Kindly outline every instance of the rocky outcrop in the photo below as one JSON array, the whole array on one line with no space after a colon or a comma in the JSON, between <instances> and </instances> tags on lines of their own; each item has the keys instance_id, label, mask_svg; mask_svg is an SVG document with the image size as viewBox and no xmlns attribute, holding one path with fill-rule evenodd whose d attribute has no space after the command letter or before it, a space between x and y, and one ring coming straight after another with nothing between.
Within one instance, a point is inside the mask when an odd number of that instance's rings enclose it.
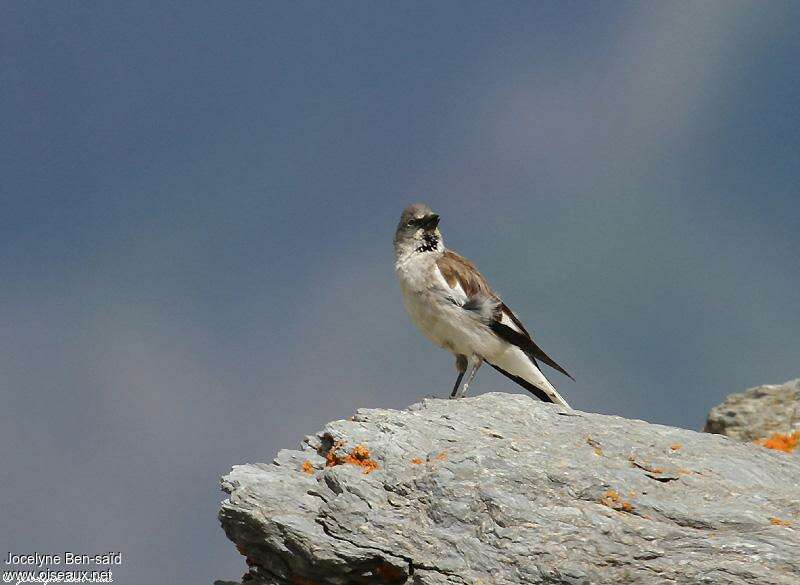
<instances>
[{"instance_id":1,"label":"rocky outcrop","mask_svg":"<svg viewBox=\"0 0 800 585\"><path fill-rule=\"evenodd\" d=\"M744 392L729 395L724 402L712 409L708 416L704 431L728 436L741 441L753 441L779 435L790 435L800 429L800 378L778 385L764 385L749 389Z\"/></svg>"},{"instance_id":2,"label":"rocky outcrop","mask_svg":"<svg viewBox=\"0 0 800 585\"><path fill-rule=\"evenodd\" d=\"M724 437L609 416L565 410L524 396L494 393L458 400L428 399L405 410L359 410L351 419L329 423L321 432L306 438L298 449L281 451L273 463L238 465L221 482L230 497L223 502L219 514L225 532L248 561L246 581L253 585L337 585L366 583L435 585L476 584L608 584L631 583L800 584L800 458Z\"/></svg>"}]
</instances>

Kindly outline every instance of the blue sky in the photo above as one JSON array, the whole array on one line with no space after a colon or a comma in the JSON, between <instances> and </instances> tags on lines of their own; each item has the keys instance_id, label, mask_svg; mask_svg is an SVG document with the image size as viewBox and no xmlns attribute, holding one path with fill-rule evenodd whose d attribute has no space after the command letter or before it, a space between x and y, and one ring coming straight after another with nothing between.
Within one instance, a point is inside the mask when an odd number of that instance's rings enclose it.
<instances>
[{"instance_id":1,"label":"blue sky","mask_svg":"<svg viewBox=\"0 0 800 585\"><path fill-rule=\"evenodd\" d=\"M575 384L553 373L552 379L574 407L698 429L708 409L730 392L800 376L800 74L800 10L794 2L717 2L687 3L241 3L5 3L0 6L0 271L0 370L4 378L0 428L7 551L123 551L120 581L206 582L240 575L245 566L217 525L218 476L238 462L271 460L276 451L359 407L403 407L429 394L446 395L454 379L453 359L418 335L405 315L392 270L391 237L400 212L409 201L425 201L441 214L445 243L474 260L544 348L576 376ZM518 391L497 373L484 368L471 391Z\"/></svg>"}]
</instances>

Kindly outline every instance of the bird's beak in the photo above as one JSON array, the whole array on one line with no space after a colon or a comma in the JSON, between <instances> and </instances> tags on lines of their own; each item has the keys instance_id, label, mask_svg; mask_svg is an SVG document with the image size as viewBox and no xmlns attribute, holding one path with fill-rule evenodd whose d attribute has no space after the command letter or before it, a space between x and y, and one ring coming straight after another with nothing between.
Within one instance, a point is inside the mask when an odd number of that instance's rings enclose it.
<instances>
[{"instance_id":1,"label":"bird's beak","mask_svg":"<svg viewBox=\"0 0 800 585\"><path fill-rule=\"evenodd\" d=\"M440 217L438 214L433 213L425 216L421 225L422 229L431 230L435 229L438 225Z\"/></svg>"}]
</instances>

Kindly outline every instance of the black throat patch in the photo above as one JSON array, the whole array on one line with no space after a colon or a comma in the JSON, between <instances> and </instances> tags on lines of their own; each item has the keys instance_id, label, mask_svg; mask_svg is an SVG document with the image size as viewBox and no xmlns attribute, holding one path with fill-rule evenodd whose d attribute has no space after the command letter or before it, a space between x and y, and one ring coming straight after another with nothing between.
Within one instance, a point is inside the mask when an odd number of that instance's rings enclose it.
<instances>
[{"instance_id":1,"label":"black throat patch","mask_svg":"<svg viewBox=\"0 0 800 585\"><path fill-rule=\"evenodd\" d=\"M439 239L435 234L431 233L425 233L423 237L424 243L420 246L416 248L415 252L429 252L438 249Z\"/></svg>"}]
</instances>

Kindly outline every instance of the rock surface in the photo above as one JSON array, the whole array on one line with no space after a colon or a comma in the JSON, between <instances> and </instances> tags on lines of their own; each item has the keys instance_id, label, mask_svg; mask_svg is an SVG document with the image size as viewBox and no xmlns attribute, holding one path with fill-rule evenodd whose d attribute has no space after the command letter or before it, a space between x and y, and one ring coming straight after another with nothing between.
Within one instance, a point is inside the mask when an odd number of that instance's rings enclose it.
<instances>
[{"instance_id":1,"label":"rock surface","mask_svg":"<svg viewBox=\"0 0 800 585\"><path fill-rule=\"evenodd\" d=\"M724 402L709 411L704 431L728 436L741 441L752 441L765 438L777 434L789 434L800 429L800 378L777 385L764 385L749 389L742 393L730 394Z\"/></svg>"},{"instance_id":2,"label":"rock surface","mask_svg":"<svg viewBox=\"0 0 800 585\"><path fill-rule=\"evenodd\" d=\"M224 530L247 560L246 582L253 585L400 584L610 584L629 583L800 584L800 458L728 438L608 416L565 410L524 396L494 393L455 401L428 399L405 410L359 410L351 420L331 422L315 436L307 437L298 450L282 450L272 464L237 465L221 482L230 497L221 504L220 517Z\"/></svg>"}]
</instances>

